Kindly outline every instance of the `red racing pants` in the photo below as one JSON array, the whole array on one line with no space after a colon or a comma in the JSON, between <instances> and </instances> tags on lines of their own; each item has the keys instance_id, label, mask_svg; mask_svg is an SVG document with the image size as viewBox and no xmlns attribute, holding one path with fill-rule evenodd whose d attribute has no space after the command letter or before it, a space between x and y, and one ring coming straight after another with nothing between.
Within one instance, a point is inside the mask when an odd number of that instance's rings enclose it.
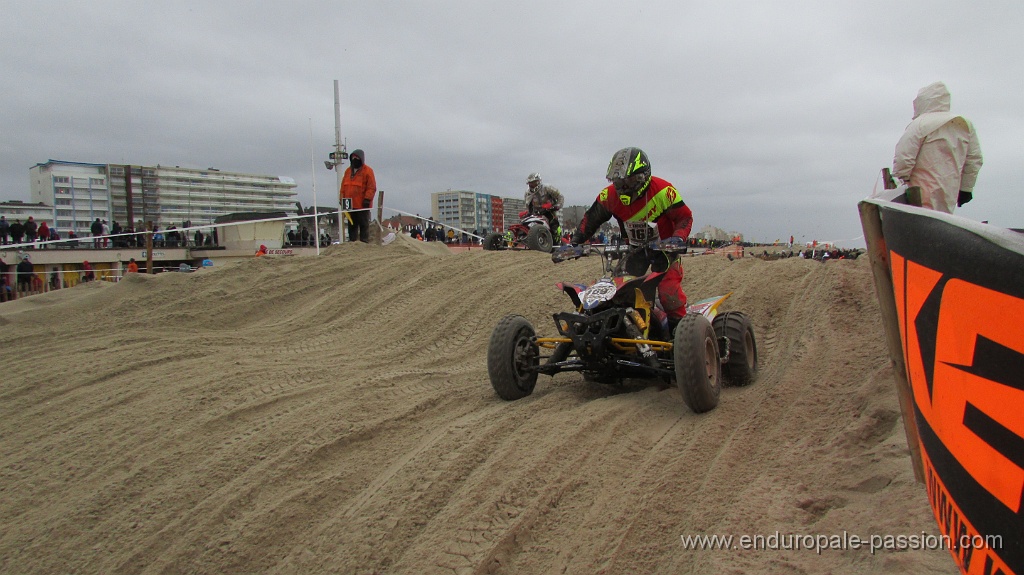
<instances>
[{"instance_id":1,"label":"red racing pants","mask_svg":"<svg viewBox=\"0 0 1024 575\"><path fill-rule=\"evenodd\" d=\"M669 318L682 318L686 313L687 297L682 288L681 284L684 274L682 264L680 258L675 258L669 265L667 270L663 278L658 287L658 293L662 306Z\"/></svg>"},{"instance_id":2,"label":"red racing pants","mask_svg":"<svg viewBox=\"0 0 1024 575\"><path fill-rule=\"evenodd\" d=\"M664 310L669 318L678 320L686 314L687 297L683 291L681 285L684 273L680 257L669 257L666 253L649 250L642 250L631 255L625 264L625 272L636 277L645 274L649 266L652 271L665 273L658 287L658 297Z\"/></svg>"}]
</instances>

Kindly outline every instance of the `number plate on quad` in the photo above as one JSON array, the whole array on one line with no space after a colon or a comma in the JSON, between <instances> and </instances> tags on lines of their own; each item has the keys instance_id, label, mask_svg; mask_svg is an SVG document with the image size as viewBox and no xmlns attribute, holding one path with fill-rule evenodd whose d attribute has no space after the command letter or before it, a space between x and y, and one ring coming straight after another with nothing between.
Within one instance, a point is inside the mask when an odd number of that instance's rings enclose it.
<instances>
[{"instance_id":1,"label":"number plate on quad","mask_svg":"<svg viewBox=\"0 0 1024 575\"><path fill-rule=\"evenodd\" d=\"M601 281L594 284L581 293L581 301L584 309L591 309L606 301L610 300L615 294L617 289L614 283L605 281Z\"/></svg>"}]
</instances>

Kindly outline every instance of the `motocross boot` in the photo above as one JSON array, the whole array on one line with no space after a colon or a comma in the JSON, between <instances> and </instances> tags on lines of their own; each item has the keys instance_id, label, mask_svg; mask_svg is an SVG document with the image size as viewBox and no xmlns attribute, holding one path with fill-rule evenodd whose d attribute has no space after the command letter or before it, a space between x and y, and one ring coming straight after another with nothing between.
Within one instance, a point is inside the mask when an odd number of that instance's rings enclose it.
<instances>
[{"instance_id":1,"label":"motocross boot","mask_svg":"<svg viewBox=\"0 0 1024 575\"><path fill-rule=\"evenodd\" d=\"M669 338L673 340L676 336L676 326L679 325L679 322L682 321L684 316L680 315L669 315Z\"/></svg>"},{"instance_id":2,"label":"motocross boot","mask_svg":"<svg viewBox=\"0 0 1024 575\"><path fill-rule=\"evenodd\" d=\"M682 318L683 317L667 316L668 327L669 339L673 339L675 335L675 330Z\"/></svg>"}]
</instances>

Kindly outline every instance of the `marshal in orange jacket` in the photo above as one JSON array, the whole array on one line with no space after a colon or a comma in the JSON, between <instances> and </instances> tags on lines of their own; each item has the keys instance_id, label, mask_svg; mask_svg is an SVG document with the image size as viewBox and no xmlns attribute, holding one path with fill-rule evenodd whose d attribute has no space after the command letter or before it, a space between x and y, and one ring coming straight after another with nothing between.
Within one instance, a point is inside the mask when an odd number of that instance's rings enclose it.
<instances>
[{"instance_id":1,"label":"marshal in orange jacket","mask_svg":"<svg viewBox=\"0 0 1024 575\"><path fill-rule=\"evenodd\" d=\"M340 190L339 200L349 197L352 201L352 209L370 208L376 191L376 184L374 172L365 162L353 175L351 166L345 169ZM363 158L361 150L355 150L351 155Z\"/></svg>"}]
</instances>

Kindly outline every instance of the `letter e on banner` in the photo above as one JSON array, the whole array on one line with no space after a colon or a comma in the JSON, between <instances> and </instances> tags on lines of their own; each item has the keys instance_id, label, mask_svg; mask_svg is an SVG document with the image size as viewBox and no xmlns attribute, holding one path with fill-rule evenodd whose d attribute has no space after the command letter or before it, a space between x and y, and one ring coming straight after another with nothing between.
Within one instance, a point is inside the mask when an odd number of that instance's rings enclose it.
<instances>
[{"instance_id":1,"label":"letter e on banner","mask_svg":"<svg viewBox=\"0 0 1024 575\"><path fill-rule=\"evenodd\" d=\"M897 313L905 362L914 395L914 401L924 417L931 422L930 410L931 400L926 379L924 361L920 352L920 343L915 320L929 295L941 279L941 273L906 259L895 252L890 252L891 258L894 293L897 304Z\"/></svg>"},{"instance_id":2,"label":"letter e on banner","mask_svg":"<svg viewBox=\"0 0 1024 575\"><path fill-rule=\"evenodd\" d=\"M950 279L943 290L936 341L934 384L929 422L942 441L971 476L1008 508L1019 514L1024 486L1024 469L1020 451L1024 443L1024 418L1020 412L1024 401L1024 314L1024 300L957 279Z\"/></svg>"}]
</instances>

